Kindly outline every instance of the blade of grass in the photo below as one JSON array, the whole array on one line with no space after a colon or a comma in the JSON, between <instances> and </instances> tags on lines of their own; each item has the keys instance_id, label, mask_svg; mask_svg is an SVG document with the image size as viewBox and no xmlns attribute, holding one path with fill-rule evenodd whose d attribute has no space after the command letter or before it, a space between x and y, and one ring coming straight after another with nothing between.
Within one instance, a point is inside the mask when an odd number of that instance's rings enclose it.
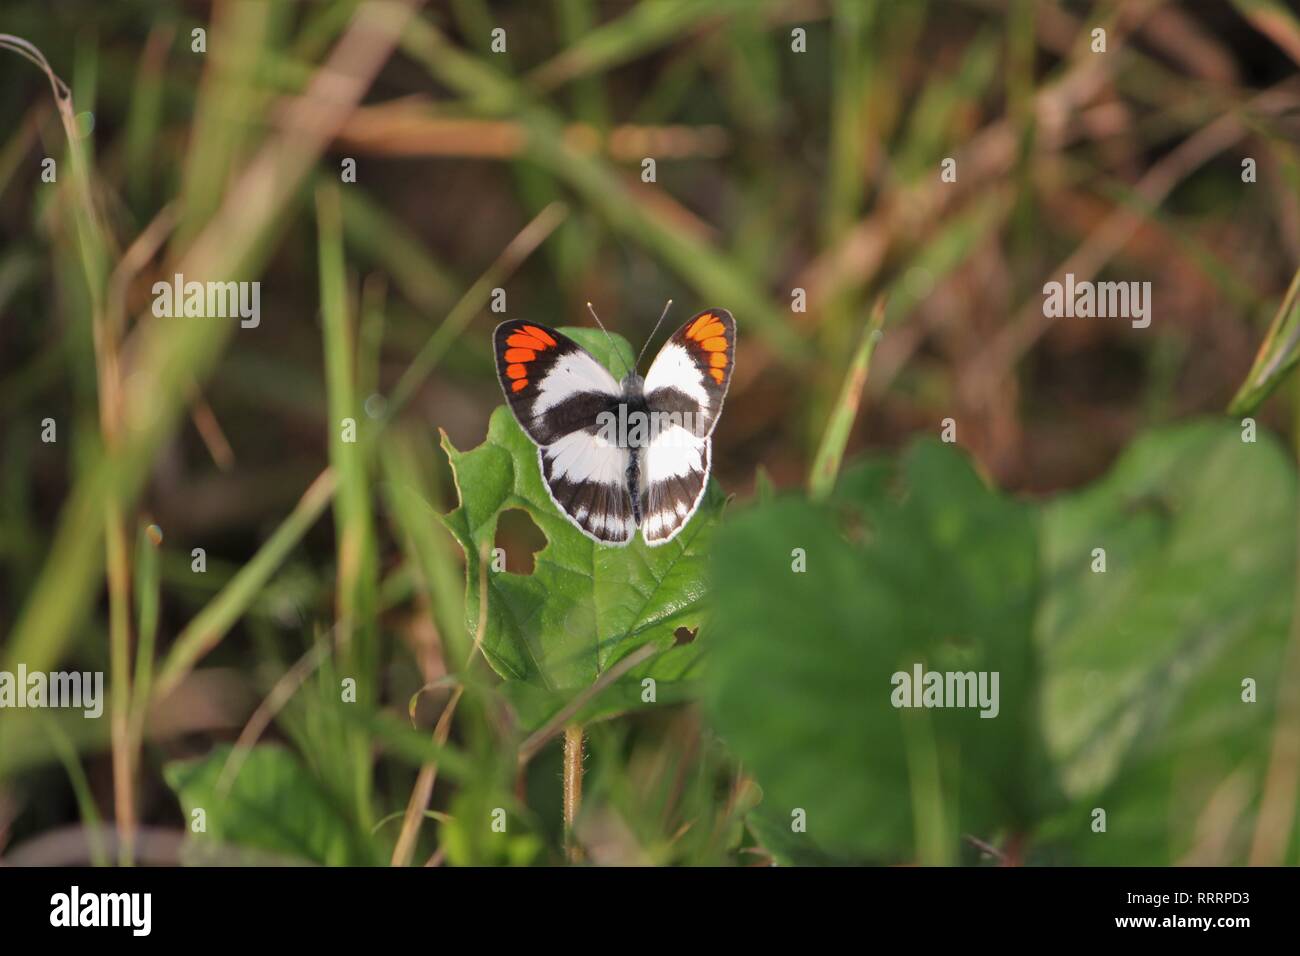
<instances>
[{"instance_id":1,"label":"blade of grass","mask_svg":"<svg viewBox=\"0 0 1300 956\"><path fill-rule=\"evenodd\" d=\"M415 849L421 824L427 815L428 804L437 779L438 765L436 760L422 764L411 793L403 817L403 824L389 863L394 867L408 867ZM435 745L441 748L446 746L450 731L451 722L464 691L464 684L457 683L435 726L432 737Z\"/></svg>"},{"instance_id":2,"label":"blade of grass","mask_svg":"<svg viewBox=\"0 0 1300 956\"><path fill-rule=\"evenodd\" d=\"M168 51L172 46L176 31L176 23L168 21L156 24L150 32L139 61L124 134L128 193L136 204L143 206L148 199L150 184L155 182L156 144L159 140L163 97L163 78Z\"/></svg>"},{"instance_id":3,"label":"blade of grass","mask_svg":"<svg viewBox=\"0 0 1300 956\"><path fill-rule=\"evenodd\" d=\"M1118 254L1143 222L1143 210L1161 205L1176 186L1202 165L1233 145L1246 134L1244 125L1235 114L1226 114L1185 140L1155 163L1143 176L1132 191L1133 204L1119 207L1082 241L1072 253L1048 274L1058 276L1073 272L1077 281L1091 280L1113 258ZM1032 294L1017 311L1015 316L971 364L963 390L973 400L985 400L1003 382L1020 359L1052 325L1054 320L1043 310L1041 294ZM1271 94L1267 91L1255 98L1254 103L1266 102Z\"/></svg>"},{"instance_id":4,"label":"blade of grass","mask_svg":"<svg viewBox=\"0 0 1300 956\"><path fill-rule=\"evenodd\" d=\"M0 150L0 195L3 195L7 187L21 168L33 146L38 141L38 132L42 124L42 118L49 106L43 102L30 107L20 122L12 124L12 134Z\"/></svg>"},{"instance_id":5,"label":"blade of grass","mask_svg":"<svg viewBox=\"0 0 1300 956\"><path fill-rule=\"evenodd\" d=\"M952 155L962 136L961 114L977 106L996 76L1000 63L1000 41L995 33L987 30L975 37L964 52L957 72L927 84L914 107L909 110L901 149L891 150L893 170L903 180L912 181L933 175L943 157ZM1023 96L1026 111L1032 118L1032 89ZM1029 50L1032 55L1032 17L1030 17Z\"/></svg>"},{"instance_id":6,"label":"blade of grass","mask_svg":"<svg viewBox=\"0 0 1300 956\"><path fill-rule=\"evenodd\" d=\"M428 252L419 239L397 219L357 187L341 190L345 236L350 249L362 254L367 261L382 266L393 278L406 297L421 311L429 313L443 312L452 299L456 281L448 269ZM327 178L321 177L317 183L324 183Z\"/></svg>"},{"instance_id":7,"label":"blade of grass","mask_svg":"<svg viewBox=\"0 0 1300 956\"><path fill-rule=\"evenodd\" d=\"M360 326L358 332L356 386L357 394L368 419L374 407L365 405L380 387L380 371L386 318L387 296L387 278L381 274L368 275L362 286L360 306Z\"/></svg>"},{"instance_id":8,"label":"blade of grass","mask_svg":"<svg viewBox=\"0 0 1300 956\"><path fill-rule=\"evenodd\" d=\"M604 86L597 76L589 75L576 78L573 89L573 112L579 118L597 129L605 129L609 127L610 115ZM566 51L574 49L575 45L590 35L596 28L596 10L592 0L560 0L556 5L556 13L562 38Z\"/></svg>"},{"instance_id":9,"label":"blade of grass","mask_svg":"<svg viewBox=\"0 0 1300 956\"><path fill-rule=\"evenodd\" d=\"M452 9L462 36L468 38L470 46L491 60L503 74L512 74L514 70L510 51L493 53L491 35L494 22L485 0L453 0ZM535 215L543 209L563 199L561 189L549 171L524 159L511 163L511 170L517 189L530 215ZM579 248L573 244L577 241L572 222L567 221L558 228L555 240L545 250L560 284L566 286L576 285L584 265Z\"/></svg>"},{"instance_id":10,"label":"blade of grass","mask_svg":"<svg viewBox=\"0 0 1300 956\"><path fill-rule=\"evenodd\" d=\"M331 501L335 488L334 472L328 468L317 477L292 512L251 559L191 621L173 643L159 672L155 698L168 695L203 656L210 652L251 605L287 556ZM550 210L533 221L458 302L399 381L387 405L385 421L376 426L377 431L387 424L435 365L458 331L484 305L492 287L514 270L551 230L561 210ZM453 594L458 587L453 575L443 594ZM369 442L363 447L371 449L376 442ZM432 523L426 514L421 520Z\"/></svg>"},{"instance_id":11,"label":"blade of grass","mask_svg":"<svg viewBox=\"0 0 1300 956\"><path fill-rule=\"evenodd\" d=\"M132 499L146 478L155 453L174 428L190 383L203 380L216 362L231 331L229 323L156 321L146 312L129 344L133 372L124 385L124 418L129 424L114 455L91 454L63 509L49 554L7 644L7 661L23 660L32 670L44 670L60 658L76 626L87 614L103 557L101 508L107 494ZM281 114L279 126L227 192L225 201L178 263L175 272L208 279L223 276L245 279L256 274L269 255L274 230L301 183L390 54L414 5L408 2L374 2L363 5L304 95ZM50 73L57 99L66 97L66 89Z\"/></svg>"},{"instance_id":12,"label":"blade of grass","mask_svg":"<svg viewBox=\"0 0 1300 956\"><path fill-rule=\"evenodd\" d=\"M461 297L400 378L389 398L385 415L385 422L393 419L436 365L452 342L487 303L493 288L500 285L555 229L567 214L567 207L558 203L544 208L511 242L497 259Z\"/></svg>"},{"instance_id":13,"label":"blade of grass","mask_svg":"<svg viewBox=\"0 0 1300 956\"><path fill-rule=\"evenodd\" d=\"M1265 336L1250 370L1228 408L1228 415L1240 415L1252 413L1283 380L1300 359L1300 268L1294 275Z\"/></svg>"},{"instance_id":14,"label":"blade of grass","mask_svg":"<svg viewBox=\"0 0 1300 956\"><path fill-rule=\"evenodd\" d=\"M886 300L882 297L877 300L844 379L839 395L824 432L809 477L809 492L813 499L825 499L833 489L850 433L855 420L868 375L872 356L883 334L882 330L885 314Z\"/></svg>"},{"instance_id":15,"label":"blade of grass","mask_svg":"<svg viewBox=\"0 0 1300 956\"><path fill-rule=\"evenodd\" d=\"M137 640L135 669L130 710L129 731L130 750L133 766L138 766L153 679L154 656L159 615L159 585L160 575L158 550L162 542L162 532L157 526L142 524L137 536L135 552L135 606L137 618Z\"/></svg>"},{"instance_id":16,"label":"blade of grass","mask_svg":"<svg viewBox=\"0 0 1300 956\"><path fill-rule=\"evenodd\" d=\"M1257 30L1267 36L1279 47L1287 53L1296 64L1300 66L1300 21L1295 12L1276 0L1232 0L1233 5Z\"/></svg>"},{"instance_id":17,"label":"blade of grass","mask_svg":"<svg viewBox=\"0 0 1300 956\"><path fill-rule=\"evenodd\" d=\"M367 470L368 423L359 408L355 387L356 357L349 317L348 291L343 249L341 211L337 185L319 187L316 194L319 272L328 410L329 445L332 470L337 476L337 489L333 504L337 547L336 638L345 672L357 680L358 700L377 700L376 680L378 661L376 642L378 567ZM368 829L372 822L370 746L367 736L353 732L350 739L358 820ZM353 434L350 440L345 433L345 424L350 419Z\"/></svg>"},{"instance_id":18,"label":"blade of grass","mask_svg":"<svg viewBox=\"0 0 1300 956\"><path fill-rule=\"evenodd\" d=\"M392 866L403 867L408 865L413 854L421 825L437 778L438 766L436 760L423 764L409 798L402 828L390 861ZM487 609L487 587L488 547L485 541L480 552L479 591L480 597L478 615L470 651L460 670L462 678L468 670L480 648L480 642L486 629ZM432 739L439 748L445 747L450 733L451 721L463 696L465 684L463 679L457 681L455 688L435 726Z\"/></svg>"},{"instance_id":19,"label":"blade of grass","mask_svg":"<svg viewBox=\"0 0 1300 956\"><path fill-rule=\"evenodd\" d=\"M637 200L637 193L601 159L583 152L564 139L564 126L550 110L531 103L517 85L476 58L452 46L427 18L416 18L402 37L403 50L440 80L464 95L469 106L491 111L514 112L527 131L533 158L583 197L611 226L656 256L710 301L724 303L776 348L797 361L809 354L808 344L790 330L783 314L731 258L659 212L653 204Z\"/></svg>"},{"instance_id":20,"label":"blade of grass","mask_svg":"<svg viewBox=\"0 0 1300 956\"><path fill-rule=\"evenodd\" d=\"M115 818L119 834L119 866L130 866L133 862L135 825L134 788L129 731L131 690L129 602L130 578L124 519L120 503L111 497L105 506L110 632L110 709Z\"/></svg>"},{"instance_id":21,"label":"blade of grass","mask_svg":"<svg viewBox=\"0 0 1300 956\"><path fill-rule=\"evenodd\" d=\"M73 110L73 97L39 51L28 42L6 35L0 35L0 46L19 52L42 68L51 82L65 135L68 160L73 173L69 185L59 185L77 236L77 246L84 277L93 339L101 437L106 448L115 447L120 423L118 338L105 322L105 300L110 242L93 198L90 142L79 133ZM129 569L122 498L112 492L103 498L97 526L103 530L109 601L110 715L115 820L121 837L118 861L123 866L132 863L135 824L134 791L128 739L128 711L130 696L129 651ZM84 42L77 44L77 83L83 93L80 102L93 107L96 61L93 48Z\"/></svg>"},{"instance_id":22,"label":"blade of grass","mask_svg":"<svg viewBox=\"0 0 1300 956\"><path fill-rule=\"evenodd\" d=\"M221 770L214 788L214 794L219 798L226 797L252 749L279 712L289 700L306 681L329 653L329 641L319 640L284 673L250 717L233 745Z\"/></svg>"},{"instance_id":23,"label":"blade of grass","mask_svg":"<svg viewBox=\"0 0 1300 956\"><path fill-rule=\"evenodd\" d=\"M836 242L857 218L865 179L863 165L867 134L865 122L867 53L873 8L850 0L836 0L832 7L832 88L829 160L823 216L823 234L828 243Z\"/></svg>"},{"instance_id":24,"label":"blade of grass","mask_svg":"<svg viewBox=\"0 0 1300 956\"><path fill-rule=\"evenodd\" d=\"M168 696L199 660L210 651L245 612L287 555L326 509L334 493L336 482L333 470L326 468L308 488L293 511L247 563L238 571L225 588L194 617L172 644L159 671L154 696L158 699Z\"/></svg>"},{"instance_id":25,"label":"blade of grass","mask_svg":"<svg viewBox=\"0 0 1300 956\"><path fill-rule=\"evenodd\" d=\"M111 863L103 837L102 818L99 813L91 786L79 759L76 747L56 721L45 720L40 723L46 734L55 753L68 776L69 783L73 791L82 823L87 827L89 852L92 865L105 868Z\"/></svg>"},{"instance_id":26,"label":"blade of grass","mask_svg":"<svg viewBox=\"0 0 1300 956\"><path fill-rule=\"evenodd\" d=\"M715 0L706 4L692 0L659 0L659 2L636 4L624 15L590 30L579 40L529 74L526 82L540 92L546 92L577 78L605 71L672 42L698 29L708 21L721 21L738 12L753 10L753 0Z\"/></svg>"},{"instance_id":27,"label":"blade of grass","mask_svg":"<svg viewBox=\"0 0 1300 956\"><path fill-rule=\"evenodd\" d=\"M367 600L367 578L374 565L374 545L368 505L369 497L364 450L369 441L364 430L355 388L356 357L350 325L346 271L343 254L341 214L337 187L320 187L316 194L320 288L331 465L337 477L337 493L334 501L338 554L337 614L339 643L346 650L373 616L373 604ZM351 420L353 436L346 439L344 421ZM361 664L361 654L355 655L352 663Z\"/></svg>"},{"instance_id":28,"label":"blade of grass","mask_svg":"<svg viewBox=\"0 0 1300 956\"><path fill-rule=\"evenodd\" d=\"M393 535L402 549L407 565L413 569L419 591L429 598L434 621L453 658L460 659L467 654L471 645L462 633L465 616L463 577L454 542L435 516L442 508L437 482L427 479L421 466L427 460L432 468L436 461L421 429L419 435L394 431L381 443L380 460L384 480L382 486Z\"/></svg>"},{"instance_id":29,"label":"blade of grass","mask_svg":"<svg viewBox=\"0 0 1300 956\"><path fill-rule=\"evenodd\" d=\"M203 58L204 67L194 111L186 159L183 166L177 235L180 247L188 245L220 209L227 186L243 154L249 149L255 127L244 118L257 114L258 83L263 52L274 48L274 4L224 4L215 6L209 30L212 53Z\"/></svg>"}]
</instances>

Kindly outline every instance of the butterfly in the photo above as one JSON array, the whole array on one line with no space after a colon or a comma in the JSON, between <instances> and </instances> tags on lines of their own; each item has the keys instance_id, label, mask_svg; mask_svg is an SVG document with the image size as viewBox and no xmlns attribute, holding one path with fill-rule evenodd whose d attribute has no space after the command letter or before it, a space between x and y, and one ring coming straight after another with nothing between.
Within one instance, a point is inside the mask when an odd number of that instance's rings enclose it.
<instances>
[{"instance_id":1,"label":"butterfly","mask_svg":"<svg viewBox=\"0 0 1300 956\"><path fill-rule=\"evenodd\" d=\"M643 379L632 367L620 382L586 350L554 328L521 320L504 321L493 333L498 376L509 407L525 433L538 446L539 470L552 501L582 533L602 544L628 545L639 527L647 546L664 545L680 533L697 509L704 494L711 465L711 436L721 412L735 361L735 320L725 309L707 309L688 320L665 343Z\"/></svg>"}]
</instances>

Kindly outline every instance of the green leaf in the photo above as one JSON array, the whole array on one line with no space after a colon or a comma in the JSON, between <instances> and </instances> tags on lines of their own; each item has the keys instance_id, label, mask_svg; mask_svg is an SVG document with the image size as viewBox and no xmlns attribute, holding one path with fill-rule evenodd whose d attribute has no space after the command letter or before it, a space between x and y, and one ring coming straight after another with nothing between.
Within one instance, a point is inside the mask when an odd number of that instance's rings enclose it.
<instances>
[{"instance_id":1,"label":"green leaf","mask_svg":"<svg viewBox=\"0 0 1300 956\"><path fill-rule=\"evenodd\" d=\"M1266 432L1254 443L1243 442L1237 425L1204 421L1156 431L1135 442L1101 481L1046 506L1042 522L1047 589L1038 635L1045 672L1043 722L1048 747L1061 770L1062 785L1075 802L1068 821L1052 821L1049 835L1065 843L1080 862L1157 865L1180 860L1196 841L1195 829L1213 794L1232 775L1249 808L1221 826L1224 841L1243 848L1263 782L1291 613L1295 564L1296 476L1285 454ZM1090 810L1107 809L1107 837L1091 832ZM1243 703L1241 680L1257 681L1257 703ZM1095 548L1105 548L1105 573L1093 572Z\"/></svg>"},{"instance_id":2,"label":"green leaf","mask_svg":"<svg viewBox=\"0 0 1300 956\"><path fill-rule=\"evenodd\" d=\"M1029 509L988 490L961 454L935 442L913 446L894 469L873 463L845 471L834 499L824 505L786 497L734 516L718 535L712 566L715 605L704 697L714 724L765 792L761 813L750 821L758 835L783 827L781 846L767 846L782 858L813 862L953 861L963 833L987 835L1000 826L1027 827L1051 788L1034 717L1035 667L1031 628L1037 588L1036 535ZM911 673L917 663L932 671L999 671L999 713L989 720L974 709L896 708L891 701L895 672ZM806 813L806 833L794 833L795 811ZM795 570L801 548L807 570Z\"/></svg>"},{"instance_id":3,"label":"green leaf","mask_svg":"<svg viewBox=\"0 0 1300 956\"><path fill-rule=\"evenodd\" d=\"M196 808L204 810L207 832L190 835L195 841L207 839L271 852L328 865L363 865L376 863L368 841L350 826L345 811L332 800L291 751L270 744L251 748L227 792L218 792L217 784L232 748L222 744L203 757L168 763L163 769L165 780L178 797L188 825Z\"/></svg>"},{"instance_id":4,"label":"green leaf","mask_svg":"<svg viewBox=\"0 0 1300 956\"><path fill-rule=\"evenodd\" d=\"M655 682L654 704L661 705L690 702L696 698L696 673L700 668L700 652L690 643L679 646L673 646L658 654L649 661L631 669L623 678L612 683L574 713L573 720L583 725L610 718L646 705L643 679L652 677ZM571 699L573 693L560 690L550 690L526 681L507 680L500 686L513 708L516 722L522 731L531 732L541 727Z\"/></svg>"},{"instance_id":5,"label":"green leaf","mask_svg":"<svg viewBox=\"0 0 1300 956\"><path fill-rule=\"evenodd\" d=\"M535 822L531 815L514 807L508 791L503 791L480 779L460 789L452 800L449 813L438 825L438 846L446 851L446 861L453 866L525 866L543 861L544 841L532 828Z\"/></svg>"},{"instance_id":6,"label":"green leaf","mask_svg":"<svg viewBox=\"0 0 1300 956\"><path fill-rule=\"evenodd\" d=\"M585 536L555 507L542 484L536 448L504 405L493 412L486 441L476 449L461 453L443 436L460 497L460 505L442 519L466 554L466 620L471 634L478 630L480 554L492 548L498 519L503 511L514 508L525 510L549 542L536 556L532 575L488 571L487 623L482 641L484 654L499 675L549 691L566 691L587 686L626 655L651 641L670 648L677 628L698 628L705 617L704 556L723 505L723 496L712 483L696 515L673 541L652 549L638 536L627 547L603 547ZM585 328L562 330L618 375L633 362L628 343ZM679 680L690 671L696 656L693 644L643 664L628 677ZM615 347L622 361L613 360Z\"/></svg>"}]
</instances>

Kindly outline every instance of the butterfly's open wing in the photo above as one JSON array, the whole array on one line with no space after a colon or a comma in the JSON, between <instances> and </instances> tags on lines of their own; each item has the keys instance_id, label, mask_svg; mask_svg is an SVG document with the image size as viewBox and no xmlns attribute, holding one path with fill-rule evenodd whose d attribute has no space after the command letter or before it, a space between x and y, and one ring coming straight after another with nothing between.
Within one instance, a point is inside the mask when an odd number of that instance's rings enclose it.
<instances>
[{"instance_id":1,"label":"butterfly's open wing","mask_svg":"<svg viewBox=\"0 0 1300 956\"><path fill-rule=\"evenodd\" d=\"M586 535L601 543L621 545L629 542L635 534L637 525L628 484L629 449L610 444L597 434L580 429L567 435L551 445L539 449L539 462L544 483L554 503Z\"/></svg>"},{"instance_id":2,"label":"butterfly's open wing","mask_svg":"<svg viewBox=\"0 0 1300 956\"><path fill-rule=\"evenodd\" d=\"M562 333L541 324L513 320L500 324L493 335L498 375L508 404L521 427L539 447L539 462L543 480L554 503L583 533L600 542L625 545L636 529L632 499L627 487L627 474L631 459L629 450L607 442L600 434L598 415L616 407L622 396L618 381L595 358Z\"/></svg>"},{"instance_id":3,"label":"butterfly's open wing","mask_svg":"<svg viewBox=\"0 0 1300 956\"><path fill-rule=\"evenodd\" d=\"M698 507L706 487L711 461L711 438L698 438L678 426L659 432L645 450L640 493L642 504L642 533L647 545L658 546L672 540L685 526Z\"/></svg>"},{"instance_id":4,"label":"butterfly's open wing","mask_svg":"<svg viewBox=\"0 0 1300 956\"><path fill-rule=\"evenodd\" d=\"M653 411L682 414L683 426L700 438L707 438L712 432L720 415L734 365L735 341L735 322L728 310L710 309L696 315L677 330L664 345L646 375L644 386L647 405Z\"/></svg>"},{"instance_id":5,"label":"butterfly's open wing","mask_svg":"<svg viewBox=\"0 0 1300 956\"><path fill-rule=\"evenodd\" d=\"M522 428L538 446L546 446L577 430L595 426L596 416L616 403L621 394L619 383L593 356L562 333L543 325L512 319L499 325L494 332L494 347L498 375L508 404Z\"/></svg>"},{"instance_id":6,"label":"butterfly's open wing","mask_svg":"<svg viewBox=\"0 0 1300 956\"><path fill-rule=\"evenodd\" d=\"M711 464L711 435L721 412L734 364L735 322L729 311L711 308L693 317L674 333L655 359L645 379L646 404L653 417L658 413L660 423L646 449L641 469L642 531L647 544L658 545L672 540L688 522L702 500Z\"/></svg>"}]
</instances>

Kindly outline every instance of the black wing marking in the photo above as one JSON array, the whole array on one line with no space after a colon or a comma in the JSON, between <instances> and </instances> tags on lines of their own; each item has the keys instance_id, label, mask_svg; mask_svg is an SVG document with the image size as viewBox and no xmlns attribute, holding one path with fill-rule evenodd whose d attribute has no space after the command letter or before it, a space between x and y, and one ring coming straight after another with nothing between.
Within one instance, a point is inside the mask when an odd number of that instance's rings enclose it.
<instances>
[{"instance_id":1,"label":"black wing marking","mask_svg":"<svg viewBox=\"0 0 1300 956\"><path fill-rule=\"evenodd\" d=\"M633 454L630 450L602 443L592 434L581 431L569 435L552 446L539 449L539 460L543 481L553 501L578 529L598 542L619 545L627 544L635 534L637 523L626 479L629 461Z\"/></svg>"},{"instance_id":2,"label":"black wing marking","mask_svg":"<svg viewBox=\"0 0 1300 956\"><path fill-rule=\"evenodd\" d=\"M711 438L697 438L680 430L675 433L663 433L646 449L643 480L641 490L643 506L642 533L647 545L658 546L672 540L685 526L698 508L707 484L711 463Z\"/></svg>"},{"instance_id":3,"label":"black wing marking","mask_svg":"<svg viewBox=\"0 0 1300 956\"><path fill-rule=\"evenodd\" d=\"M664 345L647 374L645 381L646 404L651 412L680 416L684 427L698 438L709 437L720 416L735 362L735 320L726 309L708 309L691 318L676 331Z\"/></svg>"},{"instance_id":4,"label":"black wing marking","mask_svg":"<svg viewBox=\"0 0 1300 956\"><path fill-rule=\"evenodd\" d=\"M621 393L619 383L593 356L566 336L550 327L520 320L510 320L499 325L494 332L494 349L499 380L509 406L520 425L535 443L543 447L574 431L597 428L597 415L616 406Z\"/></svg>"}]
</instances>

